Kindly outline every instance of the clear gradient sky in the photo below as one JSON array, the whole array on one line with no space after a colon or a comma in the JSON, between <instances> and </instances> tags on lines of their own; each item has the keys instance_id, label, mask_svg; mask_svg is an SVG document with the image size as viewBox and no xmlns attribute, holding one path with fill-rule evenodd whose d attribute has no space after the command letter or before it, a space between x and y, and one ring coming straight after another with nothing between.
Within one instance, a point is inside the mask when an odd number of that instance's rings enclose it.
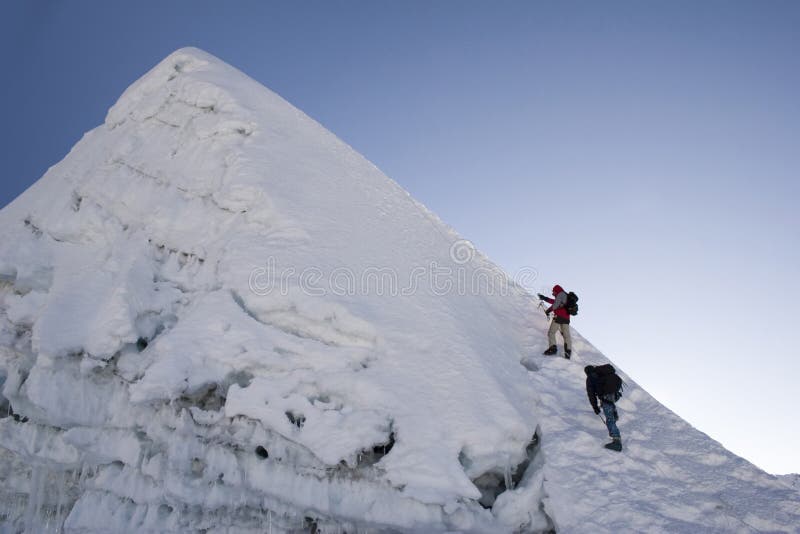
<instances>
[{"instance_id":1,"label":"clear gradient sky","mask_svg":"<svg viewBox=\"0 0 800 534\"><path fill-rule=\"evenodd\" d=\"M9 0L0 5L3 125L0 131L0 206L8 203L64 156L84 132L100 124L110 106L128 85L176 48L194 45L220 57L283 96L358 150L511 273L526 265L540 271L538 291L559 283L581 295L581 312L573 325L659 400L733 451L772 473L800 472L800 423L799 412L800 350L796 336L800 315L800 138L800 3L792 1L526 2L454 1L414 2L362 1L276 2L140 1L134 2Z\"/></svg>"}]
</instances>

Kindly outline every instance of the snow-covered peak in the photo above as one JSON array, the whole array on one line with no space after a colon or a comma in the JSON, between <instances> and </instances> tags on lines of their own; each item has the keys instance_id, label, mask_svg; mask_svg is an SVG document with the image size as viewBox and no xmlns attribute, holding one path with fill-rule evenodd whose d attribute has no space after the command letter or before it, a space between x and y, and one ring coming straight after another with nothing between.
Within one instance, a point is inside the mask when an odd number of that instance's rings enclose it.
<instances>
[{"instance_id":1,"label":"snow-covered peak","mask_svg":"<svg viewBox=\"0 0 800 534\"><path fill-rule=\"evenodd\" d=\"M542 358L546 320L525 291L363 157L276 94L204 51L188 48L176 51L131 86L109 111L105 124L87 133L65 158L0 214L0 375L4 418L0 419L0 477L5 481L0 521L39 532L45 519L73 531L123 531L263 530L266 523L276 532L305 528L483 532L581 530L601 507L606 514L592 532L717 526L730 521L781 531L800 515L787 501L791 489L732 455L673 415L631 382L620 408L627 453L620 457L599 447L603 437L583 393L583 364L606 361L590 344L576 335L573 362ZM751 499L759 508L714 505ZM690 479L697 486L691 499L681 485Z\"/></svg>"}]
</instances>

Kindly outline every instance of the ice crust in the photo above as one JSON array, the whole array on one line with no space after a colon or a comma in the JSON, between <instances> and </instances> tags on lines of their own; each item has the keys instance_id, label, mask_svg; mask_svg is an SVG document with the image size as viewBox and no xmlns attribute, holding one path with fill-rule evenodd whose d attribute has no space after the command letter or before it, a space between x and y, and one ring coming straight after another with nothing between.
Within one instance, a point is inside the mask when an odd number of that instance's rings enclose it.
<instances>
[{"instance_id":1,"label":"ice crust","mask_svg":"<svg viewBox=\"0 0 800 534\"><path fill-rule=\"evenodd\" d=\"M577 334L574 362L541 358L546 322L527 293L478 252L453 253L461 238L366 160L296 108L245 75L203 51L187 47L172 54L126 90L99 127L87 133L68 155L0 214L0 481L0 531L133 532L387 532L564 532L793 530L800 522L796 491L730 453L677 418L632 382L621 407L627 452L620 457L599 448L604 434L585 404L581 362L607 361ZM471 279L479 272L500 286L444 291L421 282L412 292L372 286L342 292L331 272L392 272L401 285L434 266ZM314 271L313 290L300 274Z\"/></svg>"}]
</instances>

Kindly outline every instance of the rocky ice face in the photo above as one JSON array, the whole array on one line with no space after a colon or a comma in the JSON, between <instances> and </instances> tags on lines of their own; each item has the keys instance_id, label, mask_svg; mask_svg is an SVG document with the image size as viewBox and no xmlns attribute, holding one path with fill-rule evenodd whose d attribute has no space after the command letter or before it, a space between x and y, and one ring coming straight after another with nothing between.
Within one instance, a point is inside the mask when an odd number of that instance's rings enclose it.
<instances>
[{"instance_id":1,"label":"rocky ice face","mask_svg":"<svg viewBox=\"0 0 800 534\"><path fill-rule=\"evenodd\" d=\"M524 318L507 323L499 295L434 286L425 270L434 265L466 273L482 272L504 286L506 300L526 297L501 271L467 248L466 255L452 256L459 237L359 155L282 99L222 62L196 49L183 49L171 55L127 90L108 114L105 124L86 134L68 156L1 214L5 232L0 243L3 409L9 416L0 421L5 510L0 511L7 524L37 529L63 523L68 530L183 530L217 528L292 530L304 524L431 530L495 528L498 521L492 510L502 489L519 482L534 453L535 396L519 364ZM526 522L548 527L547 515L535 509Z\"/></svg>"}]
</instances>

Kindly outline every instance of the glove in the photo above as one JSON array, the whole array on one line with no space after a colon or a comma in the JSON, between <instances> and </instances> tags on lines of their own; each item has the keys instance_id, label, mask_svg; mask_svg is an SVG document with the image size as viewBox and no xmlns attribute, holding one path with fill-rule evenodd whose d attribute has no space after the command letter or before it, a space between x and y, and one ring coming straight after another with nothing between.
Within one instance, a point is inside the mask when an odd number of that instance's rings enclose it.
<instances>
[{"instance_id":1,"label":"glove","mask_svg":"<svg viewBox=\"0 0 800 534\"><path fill-rule=\"evenodd\" d=\"M537 295L540 301L541 300L545 300L546 298L545 296L539 293L537 293Z\"/></svg>"},{"instance_id":2,"label":"glove","mask_svg":"<svg viewBox=\"0 0 800 534\"><path fill-rule=\"evenodd\" d=\"M600 411L600 408L596 406L594 406L593 409L595 414L598 415L599 415Z\"/></svg>"},{"instance_id":3,"label":"glove","mask_svg":"<svg viewBox=\"0 0 800 534\"><path fill-rule=\"evenodd\" d=\"M545 311L545 313L548 318L550 317L550 313L552 312L549 311Z\"/></svg>"}]
</instances>

